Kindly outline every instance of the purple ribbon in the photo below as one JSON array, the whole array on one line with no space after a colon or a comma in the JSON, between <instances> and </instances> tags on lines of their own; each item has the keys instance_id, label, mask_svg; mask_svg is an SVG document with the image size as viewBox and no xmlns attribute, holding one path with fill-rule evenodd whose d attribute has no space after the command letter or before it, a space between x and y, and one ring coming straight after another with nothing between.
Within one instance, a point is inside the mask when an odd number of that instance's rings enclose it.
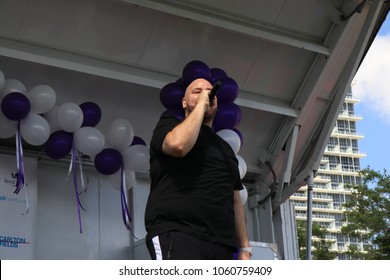
<instances>
[{"instance_id":1,"label":"purple ribbon","mask_svg":"<svg viewBox=\"0 0 390 280\"><path fill-rule=\"evenodd\" d=\"M77 150L79 161L79 167L80 177L81 187L83 191L83 192L80 192L80 195L84 192L84 193L87 192L87 186L85 183L84 178L83 165L84 163L81 152ZM87 184L89 183L89 180L87 176Z\"/></svg>"},{"instance_id":2,"label":"purple ribbon","mask_svg":"<svg viewBox=\"0 0 390 280\"><path fill-rule=\"evenodd\" d=\"M24 175L23 156L23 151L21 143L20 125L20 121L19 120L16 135L16 144L17 164L17 174L16 185L16 189L13 193L18 194L23 187L23 186L25 182Z\"/></svg>"},{"instance_id":3,"label":"purple ribbon","mask_svg":"<svg viewBox=\"0 0 390 280\"><path fill-rule=\"evenodd\" d=\"M74 143L72 143L72 156L71 160L73 163L73 179L75 188L75 192L77 203L78 213L79 225L80 233L82 233L82 229L81 214L80 208L85 211L86 211L82 205L80 199L79 200L79 195L77 179L77 175L76 158L76 154L75 150Z\"/></svg>"},{"instance_id":4,"label":"purple ribbon","mask_svg":"<svg viewBox=\"0 0 390 280\"><path fill-rule=\"evenodd\" d=\"M130 213L127 202L127 196L126 183L126 179L123 165L121 168L121 198L122 214L122 218L125 226L131 233L134 238L139 239L137 238L136 238L131 228L131 221L132 221Z\"/></svg>"}]
</instances>

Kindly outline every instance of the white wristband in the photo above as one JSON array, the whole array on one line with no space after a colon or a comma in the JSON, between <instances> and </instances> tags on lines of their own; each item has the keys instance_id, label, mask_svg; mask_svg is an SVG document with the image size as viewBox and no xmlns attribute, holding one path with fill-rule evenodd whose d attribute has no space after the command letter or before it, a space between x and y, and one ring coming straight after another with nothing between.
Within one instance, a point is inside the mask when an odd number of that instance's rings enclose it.
<instances>
[{"instance_id":1,"label":"white wristband","mask_svg":"<svg viewBox=\"0 0 390 280\"><path fill-rule=\"evenodd\" d=\"M240 247L240 252L246 252L250 254L251 257L252 255L252 247L242 247L241 249Z\"/></svg>"}]
</instances>

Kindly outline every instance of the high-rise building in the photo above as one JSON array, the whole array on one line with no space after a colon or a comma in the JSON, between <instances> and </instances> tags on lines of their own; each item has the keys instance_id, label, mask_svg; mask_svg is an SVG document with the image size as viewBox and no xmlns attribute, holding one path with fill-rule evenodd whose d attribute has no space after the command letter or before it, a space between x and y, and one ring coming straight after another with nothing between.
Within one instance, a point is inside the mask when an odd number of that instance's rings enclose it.
<instances>
[{"instance_id":1,"label":"high-rise building","mask_svg":"<svg viewBox=\"0 0 390 280\"><path fill-rule=\"evenodd\" d=\"M367 156L358 150L358 141L364 137L357 132L356 126L356 122L363 119L355 114L354 106L359 100L353 97L351 88L350 86L341 109L320 163L319 169L313 181L312 204L312 221L317 223L327 230L327 234L326 239L331 242L331 251L337 252L337 259L349 259L352 257L347 253L349 245L356 245L359 250L363 250L364 241L360 238L349 238L341 233L341 228L347 222L345 218L345 208L342 206L350 199L351 191L347 186L361 183L361 178L359 175L360 167L360 159ZM307 220L307 186L303 186L297 193L290 197L295 207L296 220Z\"/></svg>"}]
</instances>

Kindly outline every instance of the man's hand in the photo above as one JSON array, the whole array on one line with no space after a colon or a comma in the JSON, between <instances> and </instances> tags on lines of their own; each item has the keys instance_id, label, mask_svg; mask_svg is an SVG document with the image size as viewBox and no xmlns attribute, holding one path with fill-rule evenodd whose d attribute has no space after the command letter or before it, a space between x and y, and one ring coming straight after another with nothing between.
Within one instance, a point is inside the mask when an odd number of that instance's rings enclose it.
<instances>
[{"instance_id":1,"label":"man's hand","mask_svg":"<svg viewBox=\"0 0 390 280\"><path fill-rule=\"evenodd\" d=\"M239 252L238 256L238 260L251 260L251 254L248 252Z\"/></svg>"}]
</instances>

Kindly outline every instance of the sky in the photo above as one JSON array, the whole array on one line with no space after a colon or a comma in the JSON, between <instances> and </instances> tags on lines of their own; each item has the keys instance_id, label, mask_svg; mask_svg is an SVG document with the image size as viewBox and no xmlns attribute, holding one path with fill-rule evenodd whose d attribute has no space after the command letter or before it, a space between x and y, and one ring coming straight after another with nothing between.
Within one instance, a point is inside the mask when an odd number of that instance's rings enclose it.
<instances>
[{"instance_id":1,"label":"sky","mask_svg":"<svg viewBox=\"0 0 390 280\"><path fill-rule=\"evenodd\" d=\"M361 101L355 105L355 115L360 116L364 119L357 122L357 133L364 135L363 139L358 141L359 150L367 155L360 161L361 169L365 168L369 166L373 169L381 172L385 169L390 173L390 17L389 15L383 24L358 70L353 80L352 87L352 95Z\"/></svg>"}]
</instances>

